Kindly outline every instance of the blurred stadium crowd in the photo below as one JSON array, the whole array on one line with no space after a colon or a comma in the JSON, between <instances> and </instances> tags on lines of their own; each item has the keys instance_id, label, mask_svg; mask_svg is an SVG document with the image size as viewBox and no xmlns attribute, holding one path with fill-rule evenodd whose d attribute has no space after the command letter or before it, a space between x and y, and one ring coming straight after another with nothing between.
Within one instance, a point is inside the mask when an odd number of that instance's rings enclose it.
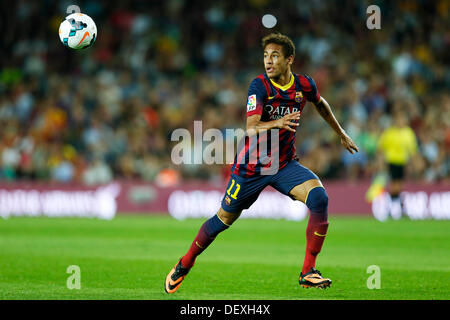
<instances>
[{"instance_id":1,"label":"blurred stadium crowd","mask_svg":"<svg viewBox=\"0 0 450 320\"><path fill-rule=\"evenodd\" d=\"M412 159L408 168L408 178L431 182L450 180L450 77L448 47L450 42L449 1L277 1L267 0L211 1L168 0L164 1L31 1L20 0L1 3L2 46L0 81L0 180L33 180L79 182L88 184L105 183L115 178L138 179L167 184L190 178L222 180L228 171L227 165L174 165L171 160L171 134L176 127L192 130L194 120L203 120L203 128L244 128L248 85L251 80L263 71L261 37L272 31L284 32L293 39L297 50L293 71L311 75L344 128L360 147L360 154L351 155L343 149L337 136L308 104L297 132L297 150L303 164L325 179L343 178L354 179L370 178L382 165L376 139L391 124L393 111L402 110L417 136L419 151ZM93 47L78 53L65 48L59 40L57 31L69 4L76 4L96 21L99 34ZM382 13L381 30L368 30L366 9L369 4L379 5ZM269 31L261 25L261 16L272 12L278 19L278 25Z\"/></svg>"}]
</instances>

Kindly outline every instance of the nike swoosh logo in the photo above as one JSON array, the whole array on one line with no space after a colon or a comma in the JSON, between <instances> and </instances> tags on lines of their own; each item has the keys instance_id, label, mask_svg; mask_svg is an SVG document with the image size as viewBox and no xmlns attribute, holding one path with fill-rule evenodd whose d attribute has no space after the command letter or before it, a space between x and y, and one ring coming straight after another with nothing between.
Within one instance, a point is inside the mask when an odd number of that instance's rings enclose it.
<instances>
[{"instance_id":1,"label":"nike swoosh logo","mask_svg":"<svg viewBox=\"0 0 450 320\"><path fill-rule=\"evenodd\" d=\"M86 37L90 35L89 32L85 32L85 33L81 40L78 44L77 47L79 45L83 42Z\"/></svg>"},{"instance_id":2,"label":"nike swoosh logo","mask_svg":"<svg viewBox=\"0 0 450 320\"><path fill-rule=\"evenodd\" d=\"M305 277L305 279L317 279L320 280L324 278L317 276L316 276L308 276L310 277Z\"/></svg>"},{"instance_id":3,"label":"nike swoosh logo","mask_svg":"<svg viewBox=\"0 0 450 320\"><path fill-rule=\"evenodd\" d=\"M275 98L276 96L277 95L270 97L269 95L268 99L270 100Z\"/></svg>"},{"instance_id":4,"label":"nike swoosh logo","mask_svg":"<svg viewBox=\"0 0 450 320\"><path fill-rule=\"evenodd\" d=\"M322 237L325 237L326 235L327 234L322 235L318 233L317 233L315 230L314 235Z\"/></svg>"},{"instance_id":5,"label":"nike swoosh logo","mask_svg":"<svg viewBox=\"0 0 450 320\"><path fill-rule=\"evenodd\" d=\"M170 279L169 277L169 282L168 284L169 290L173 290L175 288L181 283L184 278L184 276L181 277L176 281L175 282Z\"/></svg>"},{"instance_id":6,"label":"nike swoosh logo","mask_svg":"<svg viewBox=\"0 0 450 320\"><path fill-rule=\"evenodd\" d=\"M204 249L204 247L203 247L196 241L195 243L199 248Z\"/></svg>"}]
</instances>

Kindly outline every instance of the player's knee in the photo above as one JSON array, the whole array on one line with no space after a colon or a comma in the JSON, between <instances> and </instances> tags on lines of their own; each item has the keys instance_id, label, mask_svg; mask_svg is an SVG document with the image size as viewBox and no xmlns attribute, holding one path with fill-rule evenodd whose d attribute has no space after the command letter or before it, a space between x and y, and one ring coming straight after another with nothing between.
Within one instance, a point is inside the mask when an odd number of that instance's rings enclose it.
<instances>
[{"instance_id":1,"label":"player's knee","mask_svg":"<svg viewBox=\"0 0 450 320\"><path fill-rule=\"evenodd\" d=\"M324 188L322 187L317 187L310 190L306 202L307 207L311 210L312 213L327 214L328 206L328 196Z\"/></svg>"},{"instance_id":2,"label":"player's knee","mask_svg":"<svg viewBox=\"0 0 450 320\"><path fill-rule=\"evenodd\" d=\"M234 222L240 215L240 213L232 213L225 211L222 209L220 209L217 214L217 215L221 221L225 224L229 226L231 226Z\"/></svg>"}]
</instances>

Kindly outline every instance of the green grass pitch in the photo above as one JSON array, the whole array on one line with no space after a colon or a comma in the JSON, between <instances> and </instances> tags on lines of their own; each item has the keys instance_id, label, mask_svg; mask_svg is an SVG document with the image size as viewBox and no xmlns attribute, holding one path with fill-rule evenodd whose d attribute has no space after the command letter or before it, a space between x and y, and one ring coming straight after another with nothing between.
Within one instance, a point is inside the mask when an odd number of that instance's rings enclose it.
<instances>
[{"instance_id":1,"label":"green grass pitch","mask_svg":"<svg viewBox=\"0 0 450 320\"><path fill-rule=\"evenodd\" d=\"M223 299L227 300L256 299L282 300L299 299L450 299L450 221L416 221L404 220L381 223L372 218L330 217L330 227L317 267L334 282L332 287L326 290L300 288L298 278L304 255L306 220L300 221L239 219L230 229L219 235L215 242L202 254L178 291L171 295L165 293L163 287L164 278L182 254L186 252L204 219L192 219L178 221L168 216L122 216L109 221L75 218L20 218L0 219L0 299L201 299ZM65 284L69 275L66 271L69 265L78 265L81 270L81 289L69 290ZM367 289L367 267L375 264L381 269L381 289Z\"/></svg>"}]
</instances>

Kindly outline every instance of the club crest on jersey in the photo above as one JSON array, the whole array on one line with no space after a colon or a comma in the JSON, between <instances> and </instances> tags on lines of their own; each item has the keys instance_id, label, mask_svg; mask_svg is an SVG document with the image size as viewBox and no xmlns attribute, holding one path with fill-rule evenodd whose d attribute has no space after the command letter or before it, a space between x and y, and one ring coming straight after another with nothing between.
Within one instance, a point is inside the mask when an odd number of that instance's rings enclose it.
<instances>
[{"instance_id":1,"label":"club crest on jersey","mask_svg":"<svg viewBox=\"0 0 450 320\"><path fill-rule=\"evenodd\" d=\"M231 203L231 199L227 196L226 195L225 200L226 205L230 205Z\"/></svg>"},{"instance_id":2,"label":"club crest on jersey","mask_svg":"<svg viewBox=\"0 0 450 320\"><path fill-rule=\"evenodd\" d=\"M298 104L299 103L302 101L303 97L303 95L301 91L297 91L295 95L295 100Z\"/></svg>"},{"instance_id":3,"label":"club crest on jersey","mask_svg":"<svg viewBox=\"0 0 450 320\"><path fill-rule=\"evenodd\" d=\"M248 112L252 111L256 109L256 95L254 94L248 97L247 109L247 113Z\"/></svg>"}]
</instances>

